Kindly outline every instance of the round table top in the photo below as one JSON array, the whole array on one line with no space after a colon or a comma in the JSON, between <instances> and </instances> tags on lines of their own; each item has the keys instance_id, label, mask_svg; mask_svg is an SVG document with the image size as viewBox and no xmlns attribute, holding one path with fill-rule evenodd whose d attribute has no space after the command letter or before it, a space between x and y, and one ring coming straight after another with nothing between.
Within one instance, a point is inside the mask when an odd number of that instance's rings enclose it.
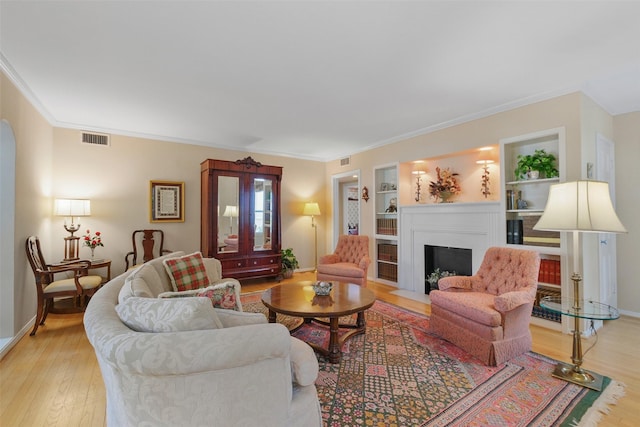
<instances>
[{"instance_id":1,"label":"round table top","mask_svg":"<svg viewBox=\"0 0 640 427\"><path fill-rule=\"evenodd\" d=\"M262 302L270 309L277 313L306 318L311 317L339 317L359 312L370 308L375 301L375 294L370 290L354 284L339 282L333 282L333 288L328 296L316 296L312 286L316 282L308 281L277 285L265 291L262 296Z\"/></svg>"},{"instance_id":2,"label":"round table top","mask_svg":"<svg viewBox=\"0 0 640 427\"><path fill-rule=\"evenodd\" d=\"M614 320L619 318L619 313L617 309L611 306L589 300L580 300L579 305L580 309L576 309L573 299L553 296L546 296L540 300L540 306L550 311L573 317L597 320Z\"/></svg>"}]
</instances>

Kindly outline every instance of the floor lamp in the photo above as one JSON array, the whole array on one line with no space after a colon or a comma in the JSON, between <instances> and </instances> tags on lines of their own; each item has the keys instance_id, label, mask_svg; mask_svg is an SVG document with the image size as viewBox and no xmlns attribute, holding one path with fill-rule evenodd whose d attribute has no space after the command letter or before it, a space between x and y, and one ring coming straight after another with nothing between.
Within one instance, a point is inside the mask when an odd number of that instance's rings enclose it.
<instances>
[{"instance_id":1,"label":"floor lamp","mask_svg":"<svg viewBox=\"0 0 640 427\"><path fill-rule=\"evenodd\" d=\"M234 217L238 217L238 207L234 205L227 205L223 214L223 217L229 217L230 225L230 231L229 235L230 237L233 233L232 228L233 230L233 219Z\"/></svg>"},{"instance_id":2,"label":"floor lamp","mask_svg":"<svg viewBox=\"0 0 640 427\"><path fill-rule=\"evenodd\" d=\"M73 261L79 259L79 237L73 234L78 231L82 224L73 222L75 217L87 216L91 216L90 205L90 200L80 199L55 199L54 208L54 215L58 216L69 217L71 218L71 223L69 226L65 218L64 226L65 230L71 234L64 238L65 242L64 261Z\"/></svg>"},{"instance_id":3,"label":"floor lamp","mask_svg":"<svg viewBox=\"0 0 640 427\"><path fill-rule=\"evenodd\" d=\"M317 224L315 223L314 216L321 215L318 203L314 202L309 202L304 205L303 215L307 216L311 216L311 225L314 229L314 272L317 272L317 262L318 258L317 253Z\"/></svg>"},{"instance_id":4,"label":"floor lamp","mask_svg":"<svg viewBox=\"0 0 640 427\"><path fill-rule=\"evenodd\" d=\"M573 272L571 279L574 283L572 306L567 312L574 318L572 365L562 363L557 366L553 375L564 380L584 386L590 386L594 383L602 380L598 374L586 371L581 367L583 356L581 341L580 322L583 311L583 303L580 293L580 284L582 277L579 271L579 259L581 255L579 243L579 233L592 232L623 233L627 232L615 213L610 196L608 183L599 181L575 181L552 185L549 191L549 195L545 209L539 221L533 228L537 230L568 232L573 232Z\"/></svg>"}]
</instances>

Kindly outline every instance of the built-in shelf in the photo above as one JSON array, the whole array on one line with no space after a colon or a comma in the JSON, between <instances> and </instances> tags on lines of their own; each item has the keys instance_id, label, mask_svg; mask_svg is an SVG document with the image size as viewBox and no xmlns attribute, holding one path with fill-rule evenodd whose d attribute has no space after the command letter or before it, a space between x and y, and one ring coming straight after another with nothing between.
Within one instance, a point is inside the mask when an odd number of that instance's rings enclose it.
<instances>
[{"instance_id":1,"label":"built-in shelf","mask_svg":"<svg viewBox=\"0 0 640 427\"><path fill-rule=\"evenodd\" d=\"M375 187L374 196L375 228L374 232L375 238L375 279L385 283L396 285L398 278L398 193L398 164L390 164L374 168Z\"/></svg>"}]
</instances>

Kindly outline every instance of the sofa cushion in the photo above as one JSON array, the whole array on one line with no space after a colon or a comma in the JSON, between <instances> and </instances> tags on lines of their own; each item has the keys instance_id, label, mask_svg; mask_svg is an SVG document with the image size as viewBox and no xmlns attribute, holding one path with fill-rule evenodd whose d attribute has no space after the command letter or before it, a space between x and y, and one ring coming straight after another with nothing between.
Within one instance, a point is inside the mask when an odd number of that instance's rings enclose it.
<instances>
[{"instance_id":1,"label":"sofa cushion","mask_svg":"<svg viewBox=\"0 0 640 427\"><path fill-rule=\"evenodd\" d=\"M500 313L494 307L495 295L480 292L476 292L462 291L463 292L433 290L429 295L433 306L436 305L444 309L454 312L463 317L487 326L493 327L501 325L502 318Z\"/></svg>"},{"instance_id":2,"label":"sofa cushion","mask_svg":"<svg viewBox=\"0 0 640 427\"><path fill-rule=\"evenodd\" d=\"M337 262L339 263L327 264L318 264L318 272L327 275L331 275L338 276L359 278L364 276L365 272L355 264L351 263L343 262Z\"/></svg>"},{"instance_id":3,"label":"sofa cushion","mask_svg":"<svg viewBox=\"0 0 640 427\"><path fill-rule=\"evenodd\" d=\"M206 297L212 302L212 306L216 308L221 308L239 311L243 311L240 301L240 286L236 279L230 279L226 282L223 282L203 288L196 289L178 292L165 292L158 295L159 298L173 298L196 297Z\"/></svg>"},{"instance_id":4,"label":"sofa cushion","mask_svg":"<svg viewBox=\"0 0 640 427\"><path fill-rule=\"evenodd\" d=\"M149 284L158 283L160 279L155 269L146 265L142 265L130 274L126 279L124 284L119 292L118 301L120 303L131 297L140 297L152 298L156 297Z\"/></svg>"},{"instance_id":5,"label":"sofa cushion","mask_svg":"<svg viewBox=\"0 0 640 427\"><path fill-rule=\"evenodd\" d=\"M163 292L172 291L173 289L169 275L166 270L163 261L167 259L182 257L186 254L182 251L177 251L152 259L143 265L147 267L154 268L158 274L161 281L148 284L154 295L157 296Z\"/></svg>"},{"instance_id":6,"label":"sofa cushion","mask_svg":"<svg viewBox=\"0 0 640 427\"><path fill-rule=\"evenodd\" d=\"M221 329L222 325L209 300L204 298L159 299L153 298L131 297L126 299L115 307L116 311L122 322L126 324L129 328L139 332L174 332L213 329Z\"/></svg>"},{"instance_id":7,"label":"sofa cushion","mask_svg":"<svg viewBox=\"0 0 640 427\"><path fill-rule=\"evenodd\" d=\"M209 281L200 251L191 254L176 258L172 258L163 260L164 267L169 276L174 291L179 292L208 287Z\"/></svg>"}]
</instances>

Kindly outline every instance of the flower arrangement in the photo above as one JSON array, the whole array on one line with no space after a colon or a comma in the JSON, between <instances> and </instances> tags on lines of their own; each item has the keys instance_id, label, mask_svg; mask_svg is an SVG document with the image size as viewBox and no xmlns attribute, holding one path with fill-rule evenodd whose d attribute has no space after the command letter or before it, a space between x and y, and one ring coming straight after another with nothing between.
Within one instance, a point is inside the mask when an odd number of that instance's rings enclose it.
<instances>
[{"instance_id":1,"label":"flower arrangement","mask_svg":"<svg viewBox=\"0 0 640 427\"><path fill-rule=\"evenodd\" d=\"M91 236L91 233L89 229L86 230L86 235L83 236L83 245L89 247L93 250L94 249L98 246L104 246L101 240L101 232L97 231L96 231L94 236Z\"/></svg>"},{"instance_id":2,"label":"flower arrangement","mask_svg":"<svg viewBox=\"0 0 640 427\"><path fill-rule=\"evenodd\" d=\"M431 181L429 187L429 194L437 201L446 202L451 196L459 194L461 192L461 188L457 180L458 173L453 173L447 168L442 171L440 167L436 167L437 179L436 181Z\"/></svg>"}]
</instances>

